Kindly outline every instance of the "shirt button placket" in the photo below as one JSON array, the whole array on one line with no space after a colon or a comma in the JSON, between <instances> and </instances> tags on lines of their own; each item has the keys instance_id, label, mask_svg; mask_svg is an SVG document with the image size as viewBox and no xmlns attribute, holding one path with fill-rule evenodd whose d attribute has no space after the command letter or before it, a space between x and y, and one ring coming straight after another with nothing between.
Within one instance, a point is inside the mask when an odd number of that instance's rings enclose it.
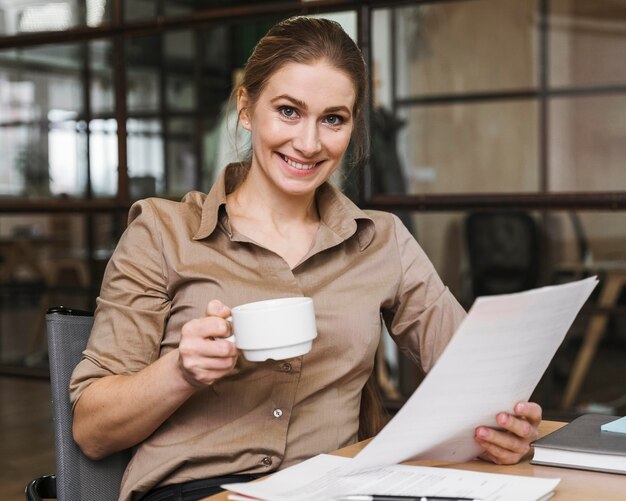
<instances>
[{"instance_id":1,"label":"shirt button placket","mask_svg":"<svg viewBox=\"0 0 626 501\"><path fill-rule=\"evenodd\" d=\"M279 418L283 415L283 411L279 408L277 408L273 410L273 415L275 418Z\"/></svg>"}]
</instances>

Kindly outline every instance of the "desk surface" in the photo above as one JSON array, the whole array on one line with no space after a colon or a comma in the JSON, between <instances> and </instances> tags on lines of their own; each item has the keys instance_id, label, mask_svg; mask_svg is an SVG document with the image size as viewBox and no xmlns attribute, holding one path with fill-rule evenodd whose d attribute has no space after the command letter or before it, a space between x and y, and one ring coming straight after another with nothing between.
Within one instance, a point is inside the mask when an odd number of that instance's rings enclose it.
<instances>
[{"instance_id":1,"label":"desk surface","mask_svg":"<svg viewBox=\"0 0 626 501\"><path fill-rule=\"evenodd\" d=\"M462 463L449 463L430 461L415 461L408 464L427 466L446 466L454 468L492 473L499 473L546 478L562 478L551 500L560 501L594 500L611 501L623 501L626 488L626 479L624 475L604 473L572 469L532 465L527 460L515 465L501 466L479 460ZM366 444L362 442L340 450L333 453L341 456L352 457ZM566 423L543 421L540 427L540 435L542 436L563 426ZM204 501L227 501L227 492L207 497Z\"/></svg>"}]
</instances>

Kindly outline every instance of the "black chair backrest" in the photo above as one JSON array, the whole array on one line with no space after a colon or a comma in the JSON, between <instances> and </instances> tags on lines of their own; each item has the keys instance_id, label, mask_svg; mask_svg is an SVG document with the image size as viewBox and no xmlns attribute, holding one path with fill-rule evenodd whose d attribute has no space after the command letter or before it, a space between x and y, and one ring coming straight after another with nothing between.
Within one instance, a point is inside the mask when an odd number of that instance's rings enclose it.
<instances>
[{"instance_id":1,"label":"black chair backrest","mask_svg":"<svg viewBox=\"0 0 626 501\"><path fill-rule=\"evenodd\" d=\"M466 238L473 293L475 297L485 295L517 292L536 287L540 281L541 263L541 236L538 224L529 213L518 211L486 211L470 213L467 217L465 223Z\"/></svg>"},{"instance_id":2,"label":"black chair backrest","mask_svg":"<svg viewBox=\"0 0 626 501\"><path fill-rule=\"evenodd\" d=\"M69 398L69 382L73 370L80 360L90 334L94 319L89 313L61 308L56 308L49 311L46 317L47 327L56 452L57 497L61 501L83 501L87 500L114 501L118 499L121 479L131 454L127 451L114 454L101 461L93 461L87 458L73 440L72 431L72 410Z\"/></svg>"}]
</instances>

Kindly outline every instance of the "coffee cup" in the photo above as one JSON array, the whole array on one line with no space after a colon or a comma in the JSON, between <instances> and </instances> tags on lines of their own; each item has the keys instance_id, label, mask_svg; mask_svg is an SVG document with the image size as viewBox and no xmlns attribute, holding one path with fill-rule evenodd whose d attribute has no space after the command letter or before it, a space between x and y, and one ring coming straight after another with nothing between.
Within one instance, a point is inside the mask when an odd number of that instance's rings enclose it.
<instances>
[{"instance_id":1,"label":"coffee cup","mask_svg":"<svg viewBox=\"0 0 626 501\"><path fill-rule=\"evenodd\" d=\"M308 353L317 334L314 308L312 299L308 297L285 297L254 302L232 307L230 320L233 328L233 334L229 339L240 349L247 360L255 362L271 359L278 360L295 357Z\"/></svg>"}]
</instances>

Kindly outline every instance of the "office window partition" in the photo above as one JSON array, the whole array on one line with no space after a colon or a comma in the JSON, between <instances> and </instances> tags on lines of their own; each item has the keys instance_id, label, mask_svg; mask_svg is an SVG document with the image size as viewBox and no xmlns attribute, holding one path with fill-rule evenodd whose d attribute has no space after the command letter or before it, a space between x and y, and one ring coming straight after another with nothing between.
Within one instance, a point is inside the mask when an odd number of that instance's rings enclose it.
<instances>
[{"instance_id":1,"label":"office window partition","mask_svg":"<svg viewBox=\"0 0 626 501\"><path fill-rule=\"evenodd\" d=\"M373 103L372 120L372 157L363 196L368 206L396 210L403 215L447 284L468 306L473 299L463 229L467 212L495 210L522 211L533 216L541 232L542 256L539 284L580 277L590 273L599 273L603 279L618 274L626 267L626 228L623 210L626 206L625 134L626 76L626 1L539 0L474 0L470 1L417 2L412 5L373 9L371 38ZM379 143L387 147L385 155L376 155ZM621 335L615 320L612 334ZM565 404L572 404L572 392Z\"/></svg>"},{"instance_id":2,"label":"office window partition","mask_svg":"<svg viewBox=\"0 0 626 501\"><path fill-rule=\"evenodd\" d=\"M74 4L69 29L40 25L35 31L20 31L3 3L4 27L0 37L0 145L4 154L0 161L0 223L16 211L36 220L38 214L78 212L83 223L78 226L84 258L93 272L87 295L94 301L102 259L121 233L130 202L150 194L176 199L191 188L207 191L227 161L239 159L247 151L248 137L234 126L233 108L228 106L229 95L254 44L276 20L298 13L336 18L361 46L372 76L370 119L372 149L369 163L356 171L360 190L350 193L362 206L396 211L417 237L452 290L463 297L465 279L464 254L455 254L466 212L494 207L524 210L545 221L563 219L567 228L575 213L582 228L593 227L593 255L620 259L626 191L623 171L626 71L623 60L626 17L626 0L508 0L292 1L90 0L59 1L55 4ZM576 257L576 238L562 239L571 248L563 255ZM35 2L12 2L24 9ZM4 234L10 240L13 230L7 227Z\"/></svg>"}]
</instances>

